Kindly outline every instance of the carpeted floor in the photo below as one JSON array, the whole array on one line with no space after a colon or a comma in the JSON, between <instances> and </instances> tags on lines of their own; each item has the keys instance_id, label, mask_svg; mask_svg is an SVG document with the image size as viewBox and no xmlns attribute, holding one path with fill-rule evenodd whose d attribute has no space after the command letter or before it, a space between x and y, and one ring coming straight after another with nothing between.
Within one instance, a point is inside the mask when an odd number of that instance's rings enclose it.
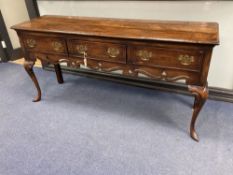
<instances>
[{"instance_id":1,"label":"carpeted floor","mask_svg":"<svg viewBox=\"0 0 233 175\"><path fill-rule=\"evenodd\" d=\"M64 75L65 84L58 85L55 78L54 72L43 71L42 69L35 69L38 78L43 92L43 100L38 103L32 103L31 99L35 94L35 89L30 79L21 66L2 62L0 66L0 175L151 175L232 175L233 171L233 104L208 100L197 122L197 130L201 139L199 143L193 141L187 133L191 115L192 97L124 85L110 82L69 75Z\"/></svg>"}]
</instances>

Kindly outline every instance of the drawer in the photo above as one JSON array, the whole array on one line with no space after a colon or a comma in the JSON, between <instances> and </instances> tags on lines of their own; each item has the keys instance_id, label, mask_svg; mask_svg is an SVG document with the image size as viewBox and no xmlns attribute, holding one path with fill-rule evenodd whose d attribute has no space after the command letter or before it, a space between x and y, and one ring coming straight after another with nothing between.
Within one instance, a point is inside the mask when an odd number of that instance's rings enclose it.
<instances>
[{"instance_id":1,"label":"drawer","mask_svg":"<svg viewBox=\"0 0 233 175\"><path fill-rule=\"evenodd\" d=\"M141 65L153 67L172 68L187 69L196 71L200 71L203 59L204 53L203 51L196 48L190 48L190 49L178 47L154 47L142 45L130 45L128 49L128 62L135 65Z\"/></svg>"},{"instance_id":2,"label":"drawer","mask_svg":"<svg viewBox=\"0 0 233 175\"><path fill-rule=\"evenodd\" d=\"M23 37L23 41L26 48L27 49L32 52L52 53L59 54L67 54L67 49L65 39L58 37L51 37L35 35L26 35Z\"/></svg>"},{"instance_id":3,"label":"drawer","mask_svg":"<svg viewBox=\"0 0 233 175\"><path fill-rule=\"evenodd\" d=\"M122 44L109 43L105 42L88 41L84 40L72 39L68 41L68 45L69 55L77 57L82 58L84 57L84 53L86 54L86 58L89 59L99 60L113 62L122 63L126 63L126 46Z\"/></svg>"}]
</instances>

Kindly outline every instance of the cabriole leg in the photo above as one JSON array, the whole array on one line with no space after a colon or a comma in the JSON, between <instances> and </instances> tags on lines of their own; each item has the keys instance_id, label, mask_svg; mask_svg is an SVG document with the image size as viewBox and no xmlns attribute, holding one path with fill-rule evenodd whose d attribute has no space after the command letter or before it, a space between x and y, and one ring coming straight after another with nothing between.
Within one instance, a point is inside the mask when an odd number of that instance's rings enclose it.
<instances>
[{"instance_id":1,"label":"cabriole leg","mask_svg":"<svg viewBox=\"0 0 233 175\"><path fill-rule=\"evenodd\" d=\"M34 99L33 102L37 102L41 100L41 90L38 82L33 70L33 67L35 62L33 61L25 61L24 63L24 67L26 71L34 83L34 84L36 87L37 91L37 95Z\"/></svg>"},{"instance_id":2,"label":"cabriole leg","mask_svg":"<svg viewBox=\"0 0 233 175\"><path fill-rule=\"evenodd\" d=\"M195 98L193 108L193 112L190 127L190 135L195 141L199 141L199 139L195 129L195 123L199 113L200 112L208 97L208 88L206 85L205 87L195 86L190 85L188 88L191 93L195 95Z\"/></svg>"}]
</instances>

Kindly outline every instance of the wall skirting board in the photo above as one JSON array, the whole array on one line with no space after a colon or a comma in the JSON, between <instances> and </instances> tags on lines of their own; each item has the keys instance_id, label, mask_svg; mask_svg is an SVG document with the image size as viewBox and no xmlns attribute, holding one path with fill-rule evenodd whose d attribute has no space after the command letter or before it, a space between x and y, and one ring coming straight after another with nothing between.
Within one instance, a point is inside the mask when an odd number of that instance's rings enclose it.
<instances>
[{"instance_id":1,"label":"wall skirting board","mask_svg":"<svg viewBox=\"0 0 233 175\"><path fill-rule=\"evenodd\" d=\"M92 72L92 71L87 70L75 69L66 69L68 68L62 66L62 70L63 72L71 74L84 76L92 78L109 80L119 82L125 84L132 85L140 87L145 87L147 88L160 90L183 94L187 95L191 95L188 91L188 89L186 85L179 83L173 83L167 82L155 81L152 83L148 81L144 80L140 80L131 78L123 78L119 75L102 73L97 74ZM233 90L226 89L222 88L213 87L209 87L209 99L211 99L221 101L229 102L233 103ZM45 70L54 71L54 70L53 66L46 66L42 65Z\"/></svg>"}]
</instances>

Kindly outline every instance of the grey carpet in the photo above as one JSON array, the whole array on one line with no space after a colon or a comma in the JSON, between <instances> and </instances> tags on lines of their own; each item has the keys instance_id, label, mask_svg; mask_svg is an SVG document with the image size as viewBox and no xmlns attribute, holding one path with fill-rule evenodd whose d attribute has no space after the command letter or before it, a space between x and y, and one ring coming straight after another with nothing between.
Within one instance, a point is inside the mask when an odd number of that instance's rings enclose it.
<instances>
[{"instance_id":1,"label":"grey carpet","mask_svg":"<svg viewBox=\"0 0 233 175\"><path fill-rule=\"evenodd\" d=\"M200 138L199 143L193 141L188 134L188 130L191 114L191 108L193 101L193 97L186 96L130 86L99 80L64 74L65 84L61 85L57 84L54 73L35 68L43 93L43 100L38 103L32 103L31 99L35 93L35 89L30 79L21 66L2 62L0 66L0 175L145 175L233 175L233 104L208 100L197 122L197 128Z\"/></svg>"}]
</instances>

